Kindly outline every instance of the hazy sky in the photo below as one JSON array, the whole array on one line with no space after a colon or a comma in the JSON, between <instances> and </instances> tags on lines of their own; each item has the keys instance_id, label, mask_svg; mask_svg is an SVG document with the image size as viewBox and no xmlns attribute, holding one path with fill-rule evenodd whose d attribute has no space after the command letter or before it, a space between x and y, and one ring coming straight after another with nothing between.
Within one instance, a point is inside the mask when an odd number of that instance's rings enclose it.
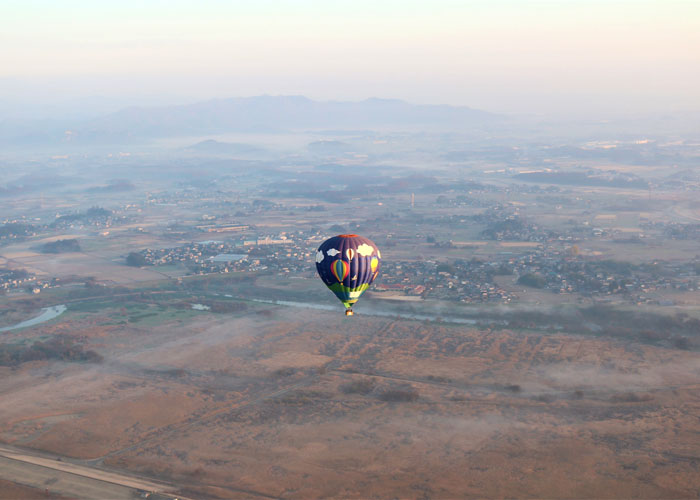
<instances>
[{"instance_id":1,"label":"hazy sky","mask_svg":"<svg viewBox=\"0 0 700 500\"><path fill-rule=\"evenodd\" d=\"M0 98L72 99L81 95L185 100L266 94L301 94L318 99L354 100L373 96L401 98L415 102L461 104L494 111L532 112L573 111L656 111L700 109L700 0L619 1L609 0L513 1L384 0L320 1L244 0L154 1L0 0Z\"/></svg>"}]
</instances>

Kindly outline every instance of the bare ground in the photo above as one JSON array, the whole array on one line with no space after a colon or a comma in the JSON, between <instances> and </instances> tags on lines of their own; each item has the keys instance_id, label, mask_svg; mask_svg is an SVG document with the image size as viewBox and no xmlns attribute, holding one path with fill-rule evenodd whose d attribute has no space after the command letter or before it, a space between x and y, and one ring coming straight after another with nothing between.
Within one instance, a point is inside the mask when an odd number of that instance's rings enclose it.
<instances>
[{"instance_id":1,"label":"bare ground","mask_svg":"<svg viewBox=\"0 0 700 500\"><path fill-rule=\"evenodd\" d=\"M185 323L169 323L154 328L112 327L90 337L106 360L100 365L29 363L16 370L5 369L0 380L0 440L57 453L186 485L191 496L235 497L256 495L291 498L453 498L457 497L600 498L689 498L700 490L699 468L700 358L697 353L562 334L529 334L357 316L349 320L339 314L279 307L269 315L202 316ZM82 328L65 324L66 332Z\"/></svg>"}]
</instances>

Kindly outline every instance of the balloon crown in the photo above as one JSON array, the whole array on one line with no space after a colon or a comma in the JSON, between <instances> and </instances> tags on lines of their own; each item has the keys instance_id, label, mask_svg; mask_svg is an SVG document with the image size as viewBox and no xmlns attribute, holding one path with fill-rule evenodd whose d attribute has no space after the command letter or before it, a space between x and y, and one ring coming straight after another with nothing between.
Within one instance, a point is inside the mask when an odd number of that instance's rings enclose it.
<instances>
[{"instance_id":1,"label":"balloon crown","mask_svg":"<svg viewBox=\"0 0 700 500\"><path fill-rule=\"evenodd\" d=\"M342 234L337 236L337 237L348 238L354 237L358 237L358 235L356 234Z\"/></svg>"}]
</instances>

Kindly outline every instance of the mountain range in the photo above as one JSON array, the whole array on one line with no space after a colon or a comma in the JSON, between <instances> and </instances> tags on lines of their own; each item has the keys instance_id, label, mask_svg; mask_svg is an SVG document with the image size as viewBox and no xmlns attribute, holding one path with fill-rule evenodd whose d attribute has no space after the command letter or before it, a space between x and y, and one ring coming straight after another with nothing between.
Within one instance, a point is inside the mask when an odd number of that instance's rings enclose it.
<instances>
[{"instance_id":1,"label":"mountain range","mask_svg":"<svg viewBox=\"0 0 700 500\"><path fill-rule=\"evenodd\" d=\"M317 101L301 96L259 96L255 97L218 99L183 105L140 107L130 107L87 120L66 122L60 120L44 121L0 122L0 141L7 143L45 142L110 143L130 142L155 138L245 132L271 133L310 129L367 129L387 127L411 128L432 127L455 129L478 126L503 120L500 115L460 106L438 105L416 105L401 100L373 98L357 102L343 101Z\"/></svg>"}]
</instances>

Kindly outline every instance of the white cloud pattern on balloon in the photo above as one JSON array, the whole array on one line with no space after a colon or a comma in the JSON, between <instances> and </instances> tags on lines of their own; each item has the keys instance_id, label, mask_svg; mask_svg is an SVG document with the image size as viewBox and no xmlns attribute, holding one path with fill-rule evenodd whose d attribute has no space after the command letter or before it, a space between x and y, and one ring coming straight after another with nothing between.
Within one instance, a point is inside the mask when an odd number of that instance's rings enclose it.
<instances>
[{"instance_id":1,"label":"white cloud pattern on balloon","mask_svg":"<svg viewBox=\"0 0 700 500\"><path fill-rule=\"evenodd\" d=\"M328 256L333 257L338 254L340 253L340 251L334 248L327 250L327 252L326 252Z\"/></svg>"},{"instance_id":2,"label":"white cloud pattern on balloon","mask_svg":"<svg viewBox=\"0 0 700 500\"><path fill-rule=\"evenodd\" d=\"M370 256L374 252L374 248L370 245L364 243L357 247L357 253L361 255L362 256Z\"/></svg>"},{"instance_id":3,"label":"white cloud pattern on balloon","mask_svg":"<svg viewBox=\"0 0 700 500\"><path fill-rule=\"evenodd\" d=\"M316 259L316 263L319 263L323 261L324 257L323 251L319 250L318 249L316 256L315 261Z\"/></svg>"}]
</instances>

